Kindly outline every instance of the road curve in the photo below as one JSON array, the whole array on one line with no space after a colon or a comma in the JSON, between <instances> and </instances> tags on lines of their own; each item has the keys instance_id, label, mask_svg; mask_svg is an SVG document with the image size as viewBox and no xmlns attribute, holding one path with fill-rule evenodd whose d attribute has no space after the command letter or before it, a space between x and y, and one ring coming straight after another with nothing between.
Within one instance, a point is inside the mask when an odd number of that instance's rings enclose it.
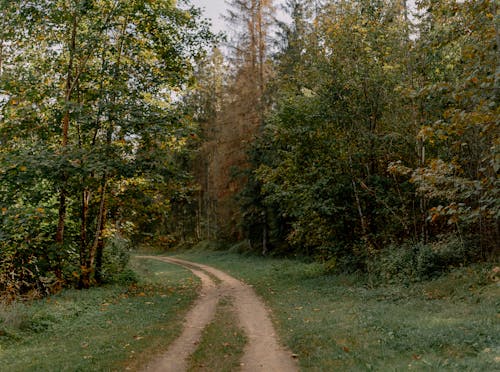
<instances>
[{"instance_id":1,"label":"road curve","mask_svg":"<svg viewBox=\"0 0 500 372\"><path fill-rule=\"evenodd\" d=\"M202 291L200 297L186 317L184 330L181 335L169 348L166 353L148 365L146 371L185 371L189 355L195 351L197 342L201 336L202 329L209 323L215 314L215 309L218 301L222 296L231 298L235 308L240 325L243 329L248 339L241 362L241 371L246 372L262 371L291 372L298 371L298 367L290 352L286 350L281 346L267 310L264 304L251 287L223 272L212 267L176 258L157 256L142 256L138 258L146 258L155 259L185 267L190 270L202 280ZM220 282L216 284L209 276L217 278Z\"/></svg>"}]
</instances>

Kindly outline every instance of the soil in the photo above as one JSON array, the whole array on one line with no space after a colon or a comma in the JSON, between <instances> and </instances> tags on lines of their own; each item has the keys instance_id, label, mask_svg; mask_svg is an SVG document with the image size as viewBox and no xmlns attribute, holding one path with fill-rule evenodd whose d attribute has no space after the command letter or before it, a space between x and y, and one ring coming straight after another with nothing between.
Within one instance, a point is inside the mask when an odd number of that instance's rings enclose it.
<instances>
[{"instance_id":1,"label":"soil","mask_svg":"<svg viewBox=\"0 0 500 372\"><path fill-rule=\"evenodd\" d=\"M241 368L242 372L259 371L293 372L299 370L291 352L281 346L267 310L263 302L255 293L251 287L227 274L212 267L175 258L152 256L143 256L139 258L151 258L186 267L201 279L202 286L200 296L186 316L183 330L180 336L172 343L167 351L152 361L144 370L149 371L186 371L188 358L196 349L203 330L214 317L217 304L220 298L227 297L232 299L240 326L244 331L248 339L241 362Z\"/></svg>"}]
</instances>

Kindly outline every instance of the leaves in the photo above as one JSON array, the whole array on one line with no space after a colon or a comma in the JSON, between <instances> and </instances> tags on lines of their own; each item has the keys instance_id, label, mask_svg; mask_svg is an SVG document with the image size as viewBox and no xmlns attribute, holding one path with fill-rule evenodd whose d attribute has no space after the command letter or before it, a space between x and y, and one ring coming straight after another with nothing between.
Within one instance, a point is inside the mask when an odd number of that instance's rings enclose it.
<instances>
[{"instance_id":1,"label":"leaves","mask_svg":"<svg viewBox=\"0 0 500 372\"><path fill-rule=\"evenodd\" d=\"M327 2L316 8L316 12L308 10L307 4L290 1L288 5L293 24L282 27L280 49L275 57L273 69L277 72L269 91L270 101L264 132L253 148L253 176L242 199L248 232L255 245L260 245L266 230L275 247L289 251L296 250L325 261L339 256L350 262L384 249L388 244L408 239L425 242L439 239L442 234L459 235L462 242L482 249L471 248L471 257L483 250L494 250L498 234L499 199L498 162L498 66L498 28L487 14L498 14L497 4L490 1L437 2L419 1L418 23L412 24L407 3L360 1Z\"/></svg>"},{"instance_id":2,"label":"leaves","mask_svg":"<svg viewBox=\"0 0 500 372\"><path fill-rule=\"evenodd\" d=\"M183 109L170 99L171 92L184 86L191 79L194 61L203 55L205 46L210 44L212 37L205 22L198 23L200 13L195 9L183 10L166 0L152 2L143 0L125 1L80 0L68 2L41 1L36 4L23 1L2 8L1 22L7 22L0 35L0 43L8 45L7 49L0 48L0 91L9 99L0 105L0 207L5 208L3 236L5 246L11 246L13 271L20 269L15 258L34 257L38 263L25 290L47 272L55 273L60 280L74 281L74 276L64 273L80 266L81 277L93 275L96 270L96 247L112 239L114 235L129 234L135 215L119 204L134 196L136 184L128 181L129 197L116 191L126 181L141 177L149 186L162 187L173 177L172 159L185 151L187 146L186 136L192 121L183 117ZM60 243L66 238L57 255L52 255L52 242L57 229L56 239ZM27 230L15 228L21 219ZM0 292L5 288L0 278ZM0 250L0 262L5 254Z\"/></svg>"}]
</instances>

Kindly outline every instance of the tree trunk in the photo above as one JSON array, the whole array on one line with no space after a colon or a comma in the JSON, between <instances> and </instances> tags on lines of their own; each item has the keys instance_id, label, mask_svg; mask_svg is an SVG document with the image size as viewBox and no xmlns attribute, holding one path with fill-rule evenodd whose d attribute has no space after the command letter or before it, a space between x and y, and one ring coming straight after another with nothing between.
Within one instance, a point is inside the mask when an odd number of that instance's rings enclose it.
<instances>
[{"instance_id":1,"label":"tree trunk","mask_svg":"<svg viewBox=\"0 0 500 372\"><path fill-rule=\"evenodd\" d=\"M92 273L94 272L94 265L96 254L98 248L99 242L101 239L105 221L105 213L107 180L107 176L103 174L101 185L101 189L100 202L93 242L87 251L85 257L85 261L81 267L80 287L85 288L89 288L91 284Z\"/></svg>"},{"instance_id":2,"label":"tree trunk","mask_svg":"<svg viewBox=\"0 0 500 372\"><path fill-rule=\"evenodd\" d=\"M76 46L77 20L77 16L74 15L72 23L71 39L69 49L69 60L67 69L67 73L64 104L65 104L63 120L62 121L62 139L61 143L63 152L64 154L68 143L69 124L70 116L70 107L69 107L71 100L72 84L73 68ZM64 244L64 233L66 214L66 193L67 173L63 170L61 177L61 184L62 184L59 195L59 203L58 222L55 240L57 244Z\"/></svg>"},{"instance_id":3,"label":"tree trunk","mask_svg":"<svg viewBox=\"0 0 500 372\"><path fill-rule=\"evenodd\" d=\"M87 228L88 215L90 196L90 192L85 188L82 193L81 219L80 245L80 263L83 267L85 264L86 257L87 239Z\"/></svg>"},{"instance_id":4,"label":"tree trunk","mask_svg":"<svg viewBox=\"0 0 500 372\"><path fill-rule=\"evenodd\" d=\"M3 72L3 54L4 42L3 38L4 37L0 38L0 76L2 76Z\"/></svg>"},{"instance_id":5,"label":"tree trunk","mask_svg":"<svg viewBox=\"0 0 500 372\"><path fill-rule=\"evenodd\" d=\"M259 100L262 100L264 93L264 71L265 49L265 36L263 24L263 15L262 13L263 9L261 2L259 2L257 12L257 21L258 43L258 57L259 59L258 64L259 80ZM262 113L262 106L260 109ZM263 105L261 101L261 106Z\"/></svg>"},{"instance_id":6,"label":"tree trunk","mask_svg":"<svg viewBox=\"0 0 500 372\"><path fill-rule=\"evenodd\" d=\"M102 282L103 257L105 242L103 236L106 224L107 207L106 206L106 199L105 199L104 205L101 224L99 233L98 242L96 249L95 258L95 273L94 278L97 284L101 284Z\"/></svg>"},{"instance_id":7,"label":"tree trunk","mask_svg":"<svg viewBox=\"0 0 500 372\"><path fill-rule=\"evenodd\" d=\"M257 0L251 0L251 20L248 26L250 35L250 54L252 73L255 77L255 73L257 61L257 45L256 28L256 24Z\"/></svg>"},{"instance_id":8,"label":"tree trunk","mask_svg":"<svg viewBox=\"0 0 500 372\"><path fill-rule=\"evenodd\" d=\"M500 30L498 18L499 17L498 12L498 4L496 0L492 2L492 9L494 26L495 30L496 46L496 64L495 75L494 86L495 94L497 101L500 97Z\"/></svg>"},{"instance_id":9,"label":"tree trunk","mask_svg":"<svg viewBox=\"0 0 500 372\"><path fill-rule=\"evenodd\" d=\"M362 235L362 239L366 242L368 242L368 226L365 215L364 215L361 204L355 180L353 178L352 181L352 185L357 207L358 212L360 219L360 223Z\"/></svg>"},{"instance_id":10,"label":"tree trunk","mask_svg":"<svg viewBox=\"0 0 500 372\"><path fill-rule=\"evenodd\" d=\"M268 253L268 228L267 219L267 215L264 211L263 225L262 238L262 254L265 255Z\"/></svg>"}]
</instances>

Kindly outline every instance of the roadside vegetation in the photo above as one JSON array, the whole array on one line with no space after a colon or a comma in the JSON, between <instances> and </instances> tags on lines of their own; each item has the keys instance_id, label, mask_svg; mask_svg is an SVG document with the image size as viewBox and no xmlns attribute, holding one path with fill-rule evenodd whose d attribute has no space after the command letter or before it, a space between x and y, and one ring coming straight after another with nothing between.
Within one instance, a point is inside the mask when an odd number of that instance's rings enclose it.
<instances>
[{"instance_id":1,"label":"roadside vegetation","mask_svg":"<svg viewBox=\"0 0 500 372\"><path fill-rule=\"evenodd\" d=\"M332 270L328 265L304 259L262 257L243 251L241 244L229 250L210 250L218 245L205 242L191 249L177 252L179 257L217 267L252 286L268 305L282 342L298 359L301 369L309 371L336 370L496 370L500 365L500 290L497 265L485 264L451 268L445 274L426 279L381 278L377 273L369 274L362 272L347 274ZM138 370L163 350L180 334L183 316L196 296L199 282L185 269L159 261L133 258L131 264L134 274L130 273L127 281L88 290L64 290L60 294L29 302L16 302L0 306L0 366L8 371L96 370ZM204 331L196 351L189 360L189 371L238 371L246 339L233 313L230 298L223 298L218 307L216 317Z\"/></svg>"},{"instance_id":2,"label":"roadside vegetation","mask_svg":"<svg viewBox=\"0 0 500 372\"><path fill-rule=\"evenodd\" d=\"M489 265L479 265L452 269L446 274L430 280L387 283L363 274L333 274L328 272L322 264L288 259L266 258L223 251L206 251L206 243L203 250L193 250L182 253L180 257L211 265L227 272L253 286L270 307L283 343L297 355L302 369L310 371L341 370L472 370L476 371L497 370L500 366L500 286L493 267Z\"/></svg>"},{"instance_id":3,"label":"roadside vegetation","mask_svg":"<svg viewBox=\"0 0 500 372\"><path fill-rule=\"evenodd\" d=\"M162 262L151 260L133 259L131 266L137 275L137 282L124 282L83 291L73 290L64 290L60 294L28 302L15 302L9 305L0 303L0 370L7 371L103 371L131 369L136 370L161 350L165 350L171 341L180 333L183 316L196 296L199 283L187 270Z\"/></svg>"},{"instance_id":4,"label":"roadside vegetation","mask_svg":"<svg viewBox=\"0 0 500 372\"><path fill-rule=\"evenodd\" d=\"M211 33L198 8L168 0L64 0L16 1L0 0L0 297L10 301L54 295L64 288L86 289L120 280L131 250L143 244L156 244L165 252L180 245L189 246L204 240L238 243L261 255L303 256L345 273L362 272L373 282L411 283L439 277L451 268L498 260L500 235L499 131L500 103L500 8L497 1L371 0L282 0L289 22L276 22L277 0L228 0L228 19L233 34L220 52L221 38Z\"/></svg>"},{"instance_id":5,"label":"roadside vegetation","mask_svg":"<svg viewBox=\"0 0 500 372\"><path fill-rule=\"evenodd\" d=\"M0 371L136 369L157 351L164 349L179 332L182 318L197 293L198 283L187 271L162 263L130 259L130 252L151 245L154 254L173 253L216 266L253 285L272 309L282 340L297 356L304 370L500 370L500 227L500 4L498 0L281 0L288 22L277 21L278 0L226 0L231 37L213 34L201 10L182 0L0 0ZM193 369L234 369L244 341L229 314L230 306L224 302L191 361Z\"/></svg>"}]
</instances>

